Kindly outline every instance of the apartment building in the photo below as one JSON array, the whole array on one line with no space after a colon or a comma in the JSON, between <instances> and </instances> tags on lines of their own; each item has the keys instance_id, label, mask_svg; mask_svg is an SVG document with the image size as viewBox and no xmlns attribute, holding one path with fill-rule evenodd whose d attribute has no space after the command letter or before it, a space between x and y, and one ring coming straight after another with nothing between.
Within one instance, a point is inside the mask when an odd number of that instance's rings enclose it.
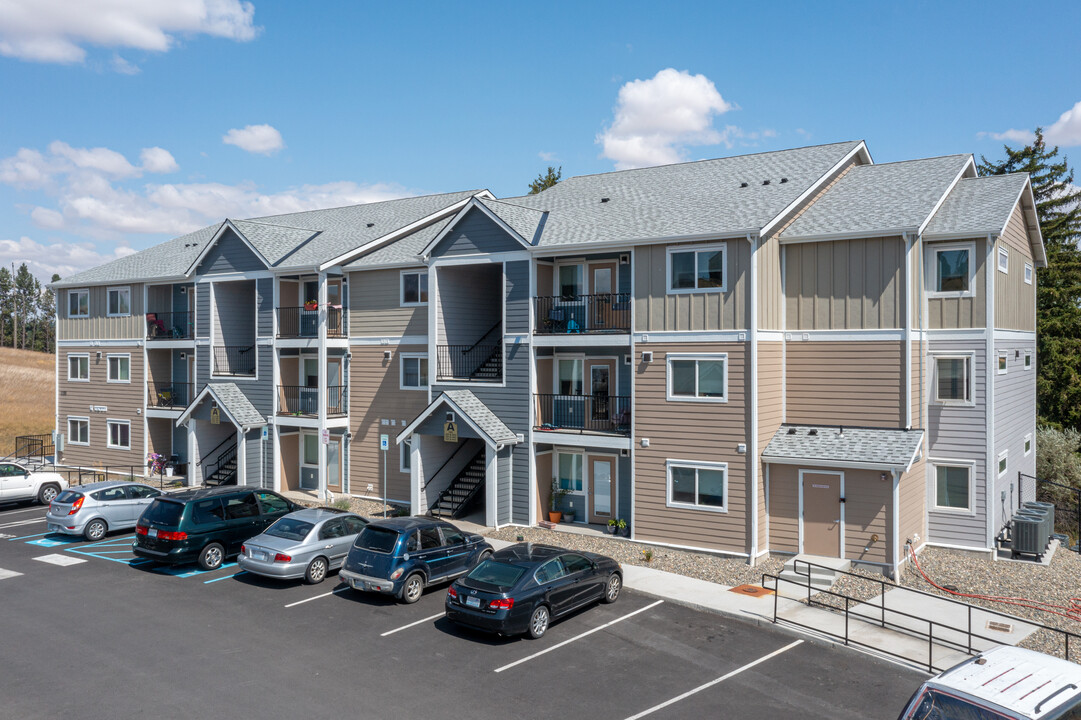
<instances>
[{"instance_id":1,"label":"apartment building","mask_svg":"<svg viewBox=\"0 0 1081 720\"><path fill-rule=\"evenodd\" d=\"M844 557L897 572L908 541L987 551L1020 500L1016 473L1035 470L1035 269L1046 264L1027 175L979 177L969 154L874 165L863 141L570 178L538 195L500 199L480 190L249 220L229 220L59 282L57 429L66 465L140 464L151 451L178 457L189 483L232 481L280 489L389 498L419 513L481 512L490 527L544 521L556 490L559 510L591 525L623 517L638 541L726 553L753 561L770 551Z\"/></svg>"}]
</instances>

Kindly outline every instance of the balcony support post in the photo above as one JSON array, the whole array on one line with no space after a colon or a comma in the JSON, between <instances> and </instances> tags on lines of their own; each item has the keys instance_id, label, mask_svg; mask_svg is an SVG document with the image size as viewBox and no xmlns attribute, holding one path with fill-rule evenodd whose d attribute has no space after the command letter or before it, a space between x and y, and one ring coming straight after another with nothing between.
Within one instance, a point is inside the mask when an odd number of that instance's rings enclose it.
<instances>
[{"instance_id":1,"label":"balcony support post","mask_svg":"<svg viewBox=\"0 0 1081 720\"><path fill-rule=\"evenodd\" d=\"M318 446L319 475L318 484L319 491L318 495L320 499L327 499L327 446L323 441L323 435L327 429L327 322L328 318L327 297L327 271L320 271L318 278L318 387L317 399L320 436Z\"/></svg>"}]
</instances>

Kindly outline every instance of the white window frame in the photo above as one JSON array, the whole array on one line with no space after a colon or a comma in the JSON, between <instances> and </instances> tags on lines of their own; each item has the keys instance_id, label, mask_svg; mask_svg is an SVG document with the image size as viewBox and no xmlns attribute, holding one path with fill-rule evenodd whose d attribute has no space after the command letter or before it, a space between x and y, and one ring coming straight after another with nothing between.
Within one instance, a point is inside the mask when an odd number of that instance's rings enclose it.
<instances>
[{"instance_id":1,"label":"white window frame","mask_svg":"<svg viewBox=\"0 0 1081 720\"><path fill-rule=\"evenodd\" d=\"M1003 245L1000 245L997 250L997 259L996 266L998 271L1008 275L1009 271L1009 248Z\"/></svg>"},{"instance_id":2,"label":"white window frame","mask_svg":"<svg viewBox=\"0 0 1081 720\"><path fill-rule=\"evenodd\" d=\"M976 256L974 240L967 242L934 244L928 246L931 257L927 264L926 293L927 298L952 298L975 297L976 274L975 263ZM937 268L938 270L937 254L942 251L967 250L969 254L969 270L968 291L939 291L935 289L938 285Z\"/></svg>"},{"instance_id":3,"label":"white window frame","mask_svg":"<svg viewBox=\"0 0 1081 720\"><path fill-rule=\"evenodd\" d=\"M1033 365L1032 360L1032 351L1026 350L1023 354L1023 370L1031 370Z\"/></svg>"},{"instance_id":4,"label":"white window frame","mask_svg":"<svg viewBox=\"0 0 1081 720\"><path fill-rule=\"evenodd\" d=\"M581 473L580 478L582 486L580 490L572 487L567 488L567 494L582 495L588 496L589 488L587 480L586 453L582 451L576 450L559 449L557 448L554 453L552 468L557 487L561 487L560 482L560 458L563 456L572 456L580 459L580 463Z\"/></svg>"},{"instance_id":5,"label":"white window frame","mask_svg":"<svg viewBox=\"0 0 1081 720\"><path fill-rule=\"evenodd\" d=\"M131 422L128 420L113 419L107 419L106 431L106 441L108 449L131 450ZM113 425L124 425L128 427L128 445L125 446L113 444L112 439L111 429Z\"/></svg>"},{"instance_id":6,"label":"white window frame","mask_svg":"<svg viewBox=\"0 0 1081 720\"><path fill-rule=\"evenodd\" d=\"M67 380L70 382L89 382L89 353L68 353L68 375ZM71 364L72 359L86 359L86 377L72 377L71 370L72 365ZM129 377L130 375L130 365L129 367Z\"/></svg>"},{"instance_id":7,"label":"white window frame","mask_svg":"<svg viewBox=\"0 0 1081 720\"><path fill-rule=\"evenodd\" d=\"M975 462L971 460L943 459L928 459L931 470L931 482L928 483L930 496L928 500L929 511L957 514L972 516L976 515L975 502ZM937 505L937 470L938 466L951 467L965 467L968 471L968 503L966 508L957 508Z\"/></svg>"},{"instance_id":8,"label":"white window frame","mask_svg":"<svg viewBox=\"0 0 1081 720\"><path fill-rule=\"evenodd\" d=\"M418 379L419 377L419 359L428 360L428 353L399 353L399 386L401 390L418 391L427 391L431 384L431 365L429 361L428 366L428 373L427 384L415 386L406 386L404 382L405 377L404 368L407 359L418 359Z\"/></svg>"},{"instance_id":9,"label":"white window frame","mask_svg":"<svg viewBox=\"0 0 1081 720\"><path fill-rule=\"evenodd\" d=\"M728 513L729 487L729 480L728 463L693 460L679 460L667 459L666 464L666 506L671 508L710 512ZM716 470L723 471L723 494L724 504L721 506L697 505L698 491L698 478L697 469ZM696 470L695 481L695 504L673 501L672 496L672 478L671 471L673 467L692 468Z\"/></svg>"},{"instance_id":10,"label":"white window frame","mask_svg":"<svg viewBox=\"0 0 1081 720\"><path fill-rule=\"evenodd\" d=\"M67 318L90 318L90 292L88 288L80 288L78 289L71 289L67 291L68 300L67 298ZM86 295L86 314L71 314L71 297L74 295Z\"/></svg>"},{"instance_id":11,"label":"white window frame","mask_svg":"<svg viewBox=\"0 0 1081 720\"><path fill-rule=\"evenodd\" d=\"M399 472L406 474L411 474L411 467L406 465L406 458L411 456L411 438L406 437L400 444L399 459Z\"/></svg>"},{"instance_id":12,"label":"white window frame","mask_svg":"<svg viewBox=\"0 0 1081 720\"><path fill-rule=\"evenodd\" d=\"M996 356L996 375L1005 375L1008 371L1008 351L997 351Z\"/></svg>"},{"instance_id":13,"label":"white window frame","mask_svg":"<svg viewBox=\"0 0 1081 720\"><path fill-rule=\"evenodd\" d=\"M1030 433L1025 435L1024 440L1024 451L1023 453L1026 458L1032 453L1032 434Z\"/></svg>"},{"instance_id":14,"label":"white window frame","mask_svg":"<svg viewBox=\"0 0 1081 720\"><path fill-rule=\"evenodd\" d=\"M567 261L556 261L553 267L553 282L552 295L562 303L578 302L580 303L585 301L580 297L587 294L587 276L586 265L582 260ZM574 300L563 300L562 288L560 280L560 273L561 269L566 267L572 267L576 268L578 276L578 285L579 291L576 295Z\"/></svg>"},{"instance_id":15,"label":"white window frame","mask_svg":"<svg viewBox=\"0 0 1081 720\"><path fill-rule=\"evenodd\" d=\"M1006 475L1009 469L1008 460L1008 449L1003 451L997 456L996 465L996 476L1000 478ZM1005 460L1005 467L1002 467L1004 463Z\"/></svg>"},{"instance_id":16,"label":"white window frame","mask_svg":"<svg viewBox=\"0 0 1081 720\"><path fill-rule=\"evenodd\" d=\"M1029 285L1033 284L1034 274L1034 267L1032 263L1026 262L1024 266L1024 282Z\"/></svg>"},{"instance_id":17,"label":"white window frame","mask_svg":"<svg viewBox=\"0 0 1081 720\"><path fill-rule=\"evenodd\" d=\"M934 377L932 391L932 403L940 405L963 406L974 406L974 381L975 377L974 362L974 353L950 353L932 354ZM940 359L944 360L951 359L961 359L966 361L966 381L968 400L939 399L938 384L939 378L938 363Z\"/></svg>"},{"instance_id":18,"label":"white window frame","mask_svg":"<svg viewBox=\"0 0 1081 720\"><path fill-rule=\"evenodd\" d=\"M113 286L107 288L106 299L106 313L107 317L129 317L132 313L132 294L130 286ZM114 291L118 292L126 292L128 300L128 312L116 313L111 312L111 296Z\"/></svg>"},{"instance_id":19,"label":"white window frame","mask_svg":"<svg viewBox=\"0 0 1081 720\"><path fill-rule=\"evenodd\" d=\"M420 300L420 275L429 276L428 270L415 270L404 270L400 272L399 295L400 307L419 307L428 305L428 300ZM408 275L418 275L418 302L406 302L404 295L404 278ZM430 284L428 294L430 299Z\"/></svg>"},{"instance_id":20,"label":"white window frame","mask_svg":"<svg viewBox=\"0 0 1081 720\"><path fill-rule=\"evenodd\" d=\"M666 250L666 294L720 293L727 292L727 243L716 243L707 245L697 245L669 246ZM720 287L696 288L672 288L672 254L689 253L695 253L695 270L697 279L697 252L714 252L719 250L722 254L722 283Z\"/></svg>"},{"instance_id":21,"label":"white window frame","mask_svg":"<svg viewBox=\"0 0 1081 720\"><path fill-rule=\"evenodd\" d=\"M716 403L727 403L729 396L729 362L727 353L666 353L666 400L673 402L693 402ZM723 361L723 397L719 398L698 396L698 370L697 361ZM672 391L672 361L682 361L696 361L695 378L695 396L674 395Z\"/></svg>"},{"instance_id":22,"label":"white window frame","mask_svg":"<svg viewBox=\"0 0 1081 720\"><path fill-rule=\"evenodd\" d=\"M107 354L106 359L107 379L107 383L120 384L130 384L132 375L131 366L131 357L130 353L118 353L116 354ZM126 359L128 363L128 380L113 379L111 371L113 358L122 359Z\"/></svg>"},{"instance_id":23,"label":"white window frame","mask_svg":"<svg viewBox=\"0 0 1081 720\"><path fill-rule=\"evenodd\" d=\"M68 435L67 440L67 445L71 445L83 447L90 447L90 418L86 416L68 416L67 421L68 425L67 430ZM87 431L86 434L87 440L84 442L72 440L71 429L71 425L72 421L85 423Z\"/></svg>"}]
</instances>

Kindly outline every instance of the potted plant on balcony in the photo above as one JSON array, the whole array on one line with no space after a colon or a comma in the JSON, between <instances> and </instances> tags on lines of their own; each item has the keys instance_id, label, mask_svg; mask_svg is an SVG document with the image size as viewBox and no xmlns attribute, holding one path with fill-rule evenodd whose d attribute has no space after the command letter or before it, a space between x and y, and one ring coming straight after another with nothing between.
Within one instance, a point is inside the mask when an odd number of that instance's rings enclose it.
<instances>
[{"instance_id":1,"label":"potted plant on balcony","mask_svg":"<svg viewBox=\"0 0 1081 720\"><path fill-rule=\"evenodd\" d=\"M617 533L618 527L618 520L615 518L610 518L607 523L607 532L613 535Z\"/></svg>"},{"instance_id":2,"label":"potted plant on balcony","mask_svg":"<svg viewBox=\"0 0 1081 720\"><path fill-rule=\"evenodd\" d=\"M558 480L553 479L551 486L551 495L550 504L549 521L553 523L557 523L561 521L562 513L559 509L563 498L568 494L569 490L560 487Z\"/></svg>"},{"instance_id":3,"label":"potted plant on balcony","mask_svg":"<svg viewBox=\"0 0 1081 720\"><path fill-rule=\"evenodd\" d=\"M569 504L568 509L563 514L563 522L568 523L574 523L576 518L576 513L573 504L573 500Z\"/></svg>"},{"instance_id":4,"label":"potted plant on balcony","mask_svg":"<svg viewBox=\"0 0 1081 720\"><path fill-rule=\"evenodd\" d=\"M617 523L617 527L620 535L624 537L630 537L630 529L625 519L620 518Z\"/></svg>"},{"instance_id":5,"label":"potted plant on balcony","mask_svg":"<svg viewBox=\"0 0 1081 720\"><path fill-rule=\"evenodd\" d=\"M315 300L307 300L304 304L304 309L308 311L313 311L318 309L318 302Z\"/></svg>"}]
</instances>

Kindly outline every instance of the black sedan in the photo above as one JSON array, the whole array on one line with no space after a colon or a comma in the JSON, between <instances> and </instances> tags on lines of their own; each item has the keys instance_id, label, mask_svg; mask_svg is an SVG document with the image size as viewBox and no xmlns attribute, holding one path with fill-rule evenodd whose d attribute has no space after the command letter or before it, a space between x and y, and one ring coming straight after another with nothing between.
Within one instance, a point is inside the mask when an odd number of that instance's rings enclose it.
<instances>
[{"instance_id":1,"label":"black sedan","mask_svg":"<svg viewBox=\"0 0 1081 720\"><path fill-rule=\"evenodd\" d=\"M611 603L618 599L622 586L622 569L618 562L608 557L593 553L574 551L547 545L520 543L497 552L450 586L446 599L446 617L455 623L502 635L529 634L533 639L543 636L551 621L596 601Z\"/></svg>"}]
</instances>

